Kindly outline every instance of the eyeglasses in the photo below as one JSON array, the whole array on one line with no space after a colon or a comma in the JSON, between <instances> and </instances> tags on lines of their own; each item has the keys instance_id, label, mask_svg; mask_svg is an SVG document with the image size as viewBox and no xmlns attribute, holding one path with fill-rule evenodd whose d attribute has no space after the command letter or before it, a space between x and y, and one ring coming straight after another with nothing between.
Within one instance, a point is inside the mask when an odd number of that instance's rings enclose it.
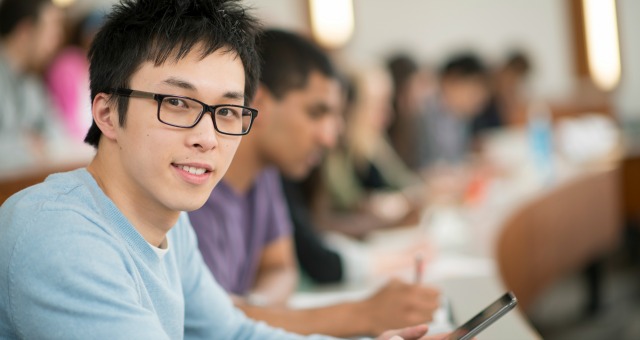
<instances>
[{"instance_id":1,"label":"eyeglasses","mask_svg":"<svg viewBox=\"0 0 640 340\"><path fill-rule=\"evenodd\" d=\"M198 100L188 97L153 93L122 88L110 89L111 94L128 97L134 97L152 99L156 100L158 104L157 115L158 120L163 123L171 126L183 128L191 128L197 125L206 112L211 112L214 128L217 132L227 135L246 135L249 131L253 122L259 111L255 109L238 105L227 104L217 105L208 105Z\"/></svg>"}]
</instances>

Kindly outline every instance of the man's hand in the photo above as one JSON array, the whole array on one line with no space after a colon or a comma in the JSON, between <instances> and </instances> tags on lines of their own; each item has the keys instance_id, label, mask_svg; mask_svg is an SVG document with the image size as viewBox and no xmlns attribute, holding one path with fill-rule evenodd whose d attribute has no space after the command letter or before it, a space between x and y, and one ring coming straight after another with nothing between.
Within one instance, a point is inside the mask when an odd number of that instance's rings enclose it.
<instances>
[{"instance_id":1,"label":"man's hand","mask_svg":"<svg viewBox=\"0 0 640 340\"><path fill-rule=\"evenodd\" d=\"M433 319L433 314L439 305L439 291L433 288L425 286L405 283L398 280L392 280L376 293L363 302L363 313L368 319L370 334L380 334L385 331L391 329L400 329L412 325L423 324Z\"/></svg>"},{"instance_id":2,"label":"man's hand","mask_svg":"<svg viewBox=\"0 0 640 340\"><path fill-rule=\"evenodd\" d=\"M428 326L424 324L419 325L396 330L390 330L383 333L375 340L443 340L447 338L447 334L432 335L427 336Z\"/></svg>"}]
</instances>

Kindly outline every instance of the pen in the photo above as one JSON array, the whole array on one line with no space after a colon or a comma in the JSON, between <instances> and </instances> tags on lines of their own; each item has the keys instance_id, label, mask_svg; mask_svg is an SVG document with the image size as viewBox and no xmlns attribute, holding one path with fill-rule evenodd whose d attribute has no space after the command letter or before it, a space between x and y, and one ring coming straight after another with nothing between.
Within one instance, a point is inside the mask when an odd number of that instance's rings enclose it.
<instances>
[{"instance_id":1,"label":"pen","mask_svg":"<svg viewBox=\"0 0 640 340\"><path fill-rule=\"evenodd\" d=\"M415 283L417 284L421 284L422 282L423 270L424 262L424 258L422 253L417 253L415 256L414 262L415 270Z\"/></svg>"}]
</instances>

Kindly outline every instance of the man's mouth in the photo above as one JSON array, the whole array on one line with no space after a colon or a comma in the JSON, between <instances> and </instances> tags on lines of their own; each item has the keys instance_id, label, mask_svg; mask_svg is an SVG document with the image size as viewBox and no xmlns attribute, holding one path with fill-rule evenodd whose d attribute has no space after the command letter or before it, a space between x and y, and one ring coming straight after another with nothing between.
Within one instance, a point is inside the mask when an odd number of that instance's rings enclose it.
<instances>
[{"instance_id":1,"label":"man's mouth","mask_svg":"<svg viewBox=\"0 0 640 340\"><path fill-rule=\"evenodd\" d=\"M316 166L322 161L323 157L323 153L319 151L315 152L314 152L308 155L307 160L308 165L314 167Z\"/></svg>"},{"instance_id":2,"label":"man's mouth","mask_svg":"<svg viewBox=\"0 0 640 340\"><path fill-rule=\"evenodd\" d=\"M192 174L199 175L203 174L208 171L207 170L203 168L199 168L182 165L177 165L177 167Z\"/></svg>"}]
</instances>

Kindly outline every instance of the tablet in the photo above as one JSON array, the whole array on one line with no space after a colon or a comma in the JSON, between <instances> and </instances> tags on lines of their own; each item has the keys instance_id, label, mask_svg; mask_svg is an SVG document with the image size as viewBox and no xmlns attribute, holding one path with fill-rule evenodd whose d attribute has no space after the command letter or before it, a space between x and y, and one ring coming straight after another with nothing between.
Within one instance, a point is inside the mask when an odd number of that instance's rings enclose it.
<instances>
[{"instance_id":1,"label":"tablet","mask_svg":"<svg viewBox=\"0 0 640 340\"><path fill-rule=\"evenodd\" d=\"M517 305L517 300L515 296L512 292L508 292L487 307L465 323L452 332L446 340L469 340L474 336L493 323Z\"/></svg>"}]
</instances>

